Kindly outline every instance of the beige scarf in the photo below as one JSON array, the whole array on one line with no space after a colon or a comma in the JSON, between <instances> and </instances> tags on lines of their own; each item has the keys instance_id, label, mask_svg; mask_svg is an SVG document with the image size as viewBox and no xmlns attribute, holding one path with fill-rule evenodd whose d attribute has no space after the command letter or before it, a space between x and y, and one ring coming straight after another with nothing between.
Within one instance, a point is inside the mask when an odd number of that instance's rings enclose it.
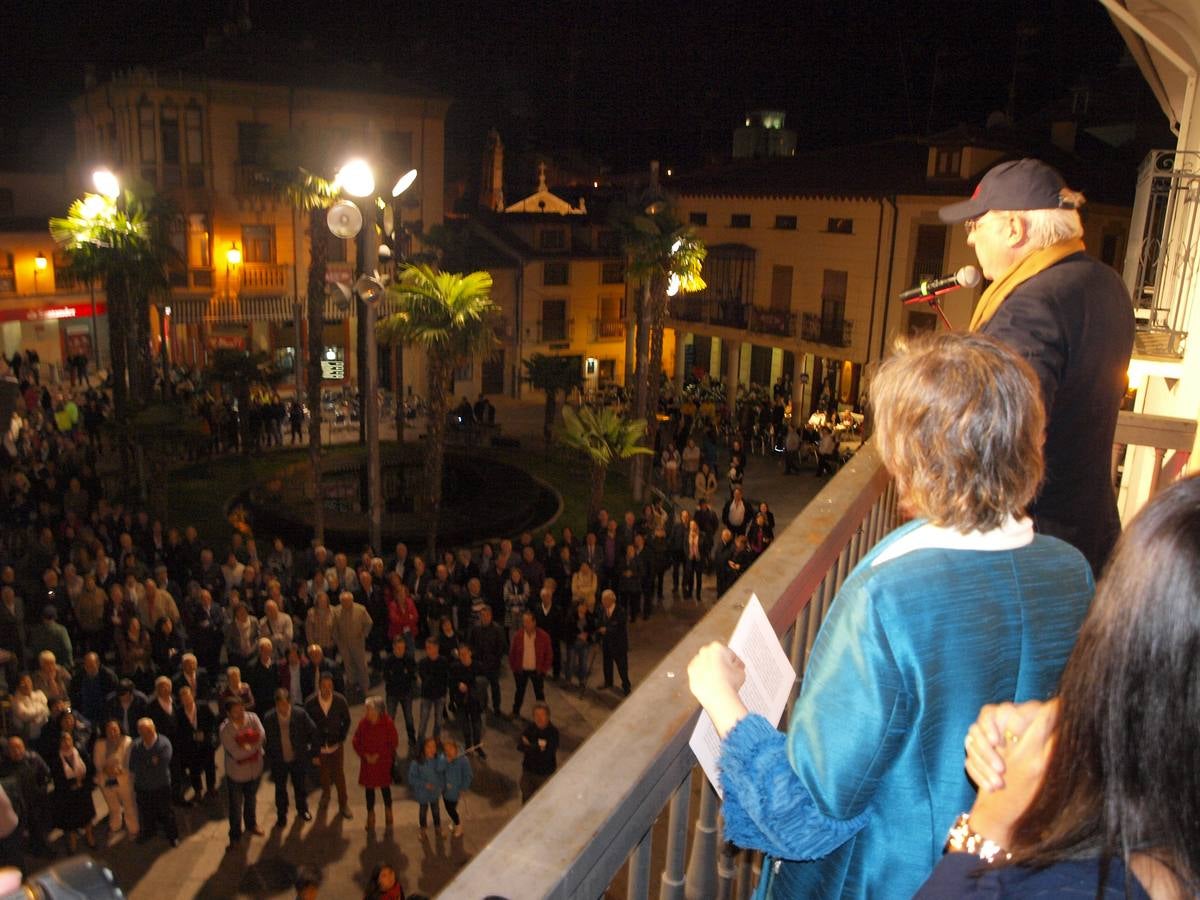
<instances>
[{"instance_id":1,"label":"beige scarf","mask_svg":"<svg viewBox=\"0 0 1200 900\"><path fill-rule=\"evenodd\" d=\"M1082 239L1068 239L1032 253L994 282L984 291L972 317L969 330L973 332L981 330L995 314L1007 298L1019 285L1071 255L1086 250Z\"/></svg>"}]
</instances>

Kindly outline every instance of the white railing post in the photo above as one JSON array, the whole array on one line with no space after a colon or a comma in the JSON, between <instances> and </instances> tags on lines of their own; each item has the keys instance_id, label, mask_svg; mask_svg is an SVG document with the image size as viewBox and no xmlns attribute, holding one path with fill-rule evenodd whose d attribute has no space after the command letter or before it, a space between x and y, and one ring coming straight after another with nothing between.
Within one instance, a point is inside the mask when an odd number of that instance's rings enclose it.
<instances>
[{"instance_id":1,"label":"white railing post","mask_svg":"<svg viewBox=\"0 0 1200 900\"><path fill-rule=\"evenodd\" d=\"M717 853L719 798L711 785L705 777L700 789L701 799L686 876L685 897L689 900L708 900L717 893Z\"/></svg>"},{"instance_id":2,"label":"white railing post","mask_svg":"<svg viewBox=\"0 0 1200 900\"><path fill-rule=\"evenodd\" d=\"M666 859L661 879L660 900L680 900L684 897L685 877L684 859L686 848L692 783L694 770L690 770L687 776L673 794L669 808Z\"/></svg>"}]
</instances>

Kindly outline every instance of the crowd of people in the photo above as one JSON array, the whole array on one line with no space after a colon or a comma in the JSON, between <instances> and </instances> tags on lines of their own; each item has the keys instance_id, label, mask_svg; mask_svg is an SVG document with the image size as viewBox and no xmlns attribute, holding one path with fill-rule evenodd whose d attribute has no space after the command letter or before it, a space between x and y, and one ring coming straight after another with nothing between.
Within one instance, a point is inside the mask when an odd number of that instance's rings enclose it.
<instances>
[{"instance_id":1,"label":"crowd of people","mask_svg":"<svg viewBox=\"0 0 1200 900\"><path fill-rule=\"evenodd\" d=\"M0 776L18 824L4 837L5 859L23 865L25 855L53 856L55 831L73 852L81 841L97 846L97 824L141 842L182 839L175 809L225 800L231 851L249 834L263 834L255 798L265 773L275 782L275 825L314 818L308 795L315 787L349 819L348 756L357 756L369 830L375 827L377 805L387 828L394 825L392 787L404 784L419 807L418 827L440 829L443 809L455 836L464 834L457 801L473 780L472 761L486 761L485 730L516 723L524 802L556 771L559 739L545 696L548 678L577 690L632 691L628 660L631 625L660 613L668 596L699 604L715 601L773 541L775 522L768 504L748 501L741 486L748 456L740 439L708 461L699 460L708 422L674 429L679 466L660 461L667 492L637 513L600 510L580 540L569 527L425 557L398 543L386 557L369 548L352 557L317 545L290 547L277 537L266 546L239 529L212 541L185 523L164 522L107 494L98 472L107 451L99 431L108 412L106 392L95 386L41 386L25 365L22 396L3 454L4 529L0 534L0 670L8 696L9 740ZM282 443L282 421L266 404L258 431L213 420L213 449L234 449L252 432L264 443ZM363 718L351 729L351 707L361 704ZM707 597L704 576L713 574L718 589ZM529 718L521 725L527 692L534 696ZM671 499L693 499L694 512ZM716 471L739 473L717 482ZM671 480L674 467L688 480Z\"/></svg>"}]
</instances>

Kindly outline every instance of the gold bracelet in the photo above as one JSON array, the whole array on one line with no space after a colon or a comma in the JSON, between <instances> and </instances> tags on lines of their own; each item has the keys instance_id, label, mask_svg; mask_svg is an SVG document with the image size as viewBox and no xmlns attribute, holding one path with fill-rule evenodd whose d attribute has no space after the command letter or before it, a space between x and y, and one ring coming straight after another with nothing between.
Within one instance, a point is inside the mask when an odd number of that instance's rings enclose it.
<instances>
[{"instance_id":1,"label":"gold bracelet","mask_svg":"<svg viewBox=\"0 0 1200 900\"><path fill-rule=\"evenodd\" d=\"M973 831L970 824L969 813L964 812L959 815L948 834L943 853L962 852L977 856L986 863L991 864L1001 855L1007 862L1013 855L1007 852L996 842Z\"/></svg>"}]
</instances>

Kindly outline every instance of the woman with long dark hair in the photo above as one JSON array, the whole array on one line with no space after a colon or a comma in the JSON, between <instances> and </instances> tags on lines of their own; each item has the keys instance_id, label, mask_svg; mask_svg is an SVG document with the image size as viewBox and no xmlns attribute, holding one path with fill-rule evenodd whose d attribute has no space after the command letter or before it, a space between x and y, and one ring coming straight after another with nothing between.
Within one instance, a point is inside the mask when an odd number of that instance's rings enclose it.
<instances>
[{"instance_id":1,"label":"woman with long dark hair","mask_svg":"<svg viewBox=\"0 0 1200 900\"><path fill-rule=\"evenodd\" d=\"M1064 672L1056 700L985 707L967 735L968 771L980 788L971 813L960 816L951 832L944 859L921 893L923 897L1050 895L1058 894L1168 898L1197 896L1200 885L1200 602L1200 478L1190 478L1163 491L1130 523L1116 548Z\"/></svg>"}]
</instances>

